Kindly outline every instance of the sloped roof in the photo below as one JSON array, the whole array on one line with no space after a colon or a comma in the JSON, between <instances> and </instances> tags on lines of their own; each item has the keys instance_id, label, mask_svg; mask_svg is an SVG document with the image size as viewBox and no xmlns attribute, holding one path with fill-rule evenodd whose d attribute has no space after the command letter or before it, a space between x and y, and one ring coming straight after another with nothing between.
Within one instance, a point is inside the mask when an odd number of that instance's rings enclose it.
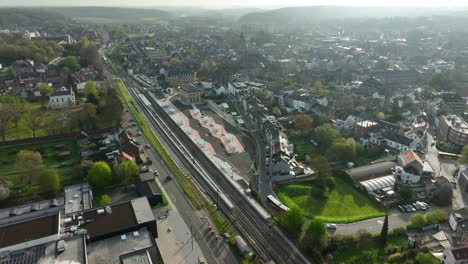
<instances>
[{"instance_id":1,"label":"sloped roof","mask_svg":"<svg viewBox=\"0 0 468 264\"><path fill-rule=\"evenodd\" d=\"M360 181L368 179L376 178L384 176L387 176L392 174L392 169L397 165L395 162L387 161L386 162L382 162L364 166L354 168L348 171L349 176L350 175L352 179L356 181Z\"/></svg>"},{"instance_id":2,"label":"sloped roof","mask_svg":"<svg viewBox=\"0 0 468 264\"><path fill-rule=\"evenodd\" d=\"M422 165L423 165L423 163L418 154L416 154L413 150L409 150L401 154L400 155L401 159L403 163L402 166L406 167L409 164L413 162L416 162Z\"/></svg>"}]
</instances>

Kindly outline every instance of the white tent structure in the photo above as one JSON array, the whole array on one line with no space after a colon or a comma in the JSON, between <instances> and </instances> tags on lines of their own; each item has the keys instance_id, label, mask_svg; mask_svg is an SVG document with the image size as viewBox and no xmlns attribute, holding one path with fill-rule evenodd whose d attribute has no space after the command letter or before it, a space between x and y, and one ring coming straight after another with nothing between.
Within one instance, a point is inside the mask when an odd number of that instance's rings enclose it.
<instances>
[{"instance_id":1,"label":"white tent structure","mask_svg":"<svg viewBox=\"0 0 468 264\"><path fill-rule=\"evenodd\" d=\"M395 177L392 175L388 175L390 176L386 176L375 178L373 179L360 182L360 185L364 187L368 192L372 192L377 190L382 189L389 187L394 187L395 183Z\"/></svg>"}]
</instances>

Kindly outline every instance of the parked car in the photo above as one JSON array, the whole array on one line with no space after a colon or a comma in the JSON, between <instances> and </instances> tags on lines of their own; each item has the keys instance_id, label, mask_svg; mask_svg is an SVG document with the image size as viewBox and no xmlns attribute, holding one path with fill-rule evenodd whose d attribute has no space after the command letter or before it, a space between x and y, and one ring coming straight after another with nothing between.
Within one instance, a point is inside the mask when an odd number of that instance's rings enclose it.
<instances>
[{"instance_id":1,"label":"parked car","mask_svg":"<svg viewBox=\"0 0 468 264\"><path fill-rule=\"evenodd\" d=\"M159 176L159 172L155 170L153 173L154 176Z\"/></svg>"},{"instance_id":2,"label":"parked car","mask_svg":"<svg viewBox=\"0 0 468 264\"><path fill-rule=\"evenodd\" d=\"M140 173L148 172L149 170L150 169L146 166L142 166L141 168L140 166Z\"/></svg>"},{"instance_id":3,"label":"parked car","mask_svg":"<svg viewBox=\"0 0 468 264\"><path fill-rule=\"evenodd\" d=\"M400 205L398 205L398 210L399 208L400 212L405 212L404 208Z\"/></svg>"},{"instance_id":4,"label":"parked car","mask_svg":"<svg viewBox=\"0 0 468 264\"><path fill-rule=\"evenodd\" d=\"M198 263L201 264L205 264L206 263L204 258L203 257L199 257L198 259Z\"/></svg>"},{"instance_id":5,"label":"parked car","mask_svg":"<svg viewBox=\"0 0 468 264\"><path fill-rule=\"evenodd\" d=\"M412 211L409 205L404 205L404 208L406 209L406 213L407 211L408 213Z\"/></svg>"},{"instance_id":6,"label":"parked car","mask_svg":"<svg viewBox=\"0 0 468 264\"><path fill-rule=\"evenodd\" d=\"M151 146L148 144L147 143L144 147L147 149L149 149Z\"/></svg>"},{"instance_id":7,"label":"parked car","mask_svg":"<svg viewBox=\"0 0 468 264\"><path fill-rule=\"evenodd\" d=\"M337 228L336 224L330 223L325 225L327 226L326 227L330 229L336 229Z\"/></svg>"},{"instance_id":8,"label":"parked car","mask_svg":"<svg viewBox=\"0 0 468 264\"><path fill-rule=\"evenodd\" d=\"M419 205L419 203L418 205L415 201L415 203L412 203L411 206L417 210L420 210L421 209Z\"/></svg>"},{"instance_id":9,"label":"parked car","mask_svg":"<svg viewBox=\"0 0 468 264\"><path fill-rule=\"evenodd\" d=\"M415 209L412 205L408 205L411 211L413 212L417 212L416 207Z\"/></svg>"}]
</instances>

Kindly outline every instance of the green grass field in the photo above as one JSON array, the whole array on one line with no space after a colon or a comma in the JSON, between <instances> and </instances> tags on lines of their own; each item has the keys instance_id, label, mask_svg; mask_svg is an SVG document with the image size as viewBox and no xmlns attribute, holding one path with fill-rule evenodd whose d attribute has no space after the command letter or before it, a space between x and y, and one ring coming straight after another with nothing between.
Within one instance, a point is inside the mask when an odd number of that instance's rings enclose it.
<instances>
[{"instance_id":1,"label":"green grass field","mask_svg":"<svg viewBox=\"0 0 468 264\"><path fill-rule=\"evenodd\" d=\"M276 192L281 201L288 206L298 206L308 218L317 217L327 222L337 222L335 223L352 222L385 215L384 212L374 206L366 195L356 190L352 184L345 181L339 177L335 177L336 183L333 190L328 197L323 196L321 190L312 181L301 184L294 184L282 185L276 188Z\"/></svg>"},{"instance_id":2,"label":"green grass field","mask_svg":"<svg viewBox=\"0 0 468 264\"><path fill-rule=\"evenodd\" d=\"M361 255L363 251L367 251L371 252L372 257L373 261L370 263L383 263L385 262L378 257L384 255L384 251L381 247L377 247L374 243L373 246L364 248L360 247L356 247L344 249L340 250L338 254L332 259L331 263L336 264L342 264L351 263L349 262L353 257L357 257ZM408 248L408 237L405 235L398 235L400 236L389 237L387 245L391 245L395 246L399 248Z\"/></svg>"},{"instance_id":3,"label":"green grass field","mask_svg":"<svg viewBox=\"0 0 468 264\"><path fill-rule=\"evenodd\" d=\"M44 141L32 143L21 144L2 146L0 146L0 175L10 182L14 184L13 189L19 184L18 181L19 172L15 164L18 151L25 149L40 152L43 159L44 165L47 169L57 169L61 177L61 182L62 186L69 185L75 183L72 177L73 173L73 166L77 164L80 159L74 136L55 140ZM62 160L57 159L56 154L59 152L53 147L61 144L65 145L67 149L71 154L70 156ZM34 190L39 186L33 186Z\"/></svg>"},{"instance_id":4,"label":"green grass field","mask_svg":"<svg viewBox=\"0 0 468 264\"><path fill-rule=\"evenodd\" d=\"M36 137L60 134L65 133L75 132L79 132L80 129L77 123L71 121L73 113L79 110L79 108L70 108L58 110L45 110L42 103L30 103L37 111L41 111L45 117L45 120L43 128L36 130ZM8 136L7 134L6 140L13 140L20 139L29 138L33 137L32 131L22 119L18 124L18 126L12 128ZM105 120L98 115L96 123L98 128L104 128L111 127L116 125L114 121ZM64 120L63 122L60 120Z\"/></svg>"}]
</instances>

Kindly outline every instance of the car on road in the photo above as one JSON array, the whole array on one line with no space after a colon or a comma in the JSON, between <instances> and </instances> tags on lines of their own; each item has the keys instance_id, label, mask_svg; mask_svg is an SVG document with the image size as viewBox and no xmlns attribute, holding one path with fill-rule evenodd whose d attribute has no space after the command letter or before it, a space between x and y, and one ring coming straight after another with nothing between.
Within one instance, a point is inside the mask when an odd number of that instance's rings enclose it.
<instances>
[{"instance_id":1,"label":"car on road","mask_svg":"<svg viewBox=\"0 0 468 264\"><path fill-rule=\"evenodd\" d=\"M150 169L146 166L142 166L141 168L140 166L140 173L148 172L149 170Z\"/></svg>"},{"instance_id":2,"label":"car on road","mask_svg":"<svg viewBox=\"0 0 468 264\"><path fill-rule=\"evenodd\" d=\"M144 147L147 149L151 148L152 147L148 144L147 143Z\"/></svg>"},{"instance_id":3,"label":"car on road","mask_svg":"<svg viewBox=\"0 0 468 264\"><path fill-rule=\"evenodd\" d=\"M142 134L139 130L137 133L138 136L141 136Z\"/></svg>"},{"instance_id":4,"label":"car on road","mask_svg":"<svg viewBox=\"0 0 468 264\"><path fill-rule=\"evenodd\" d=\"M199 257L198 260L198 264L205 264L206 262L204 258L203 257Z\"/></svg>"},{"instance_id":5,"label":"car on road","mask_svg":"<svg viewBox=\"0 0 468 264\"><path fill-rule=\"evenodd\" d=\"M336 229L337 228L336 224L330 223L325 225L327 226L326 227L329 229Z\"/></svg>"}]
</instances>

